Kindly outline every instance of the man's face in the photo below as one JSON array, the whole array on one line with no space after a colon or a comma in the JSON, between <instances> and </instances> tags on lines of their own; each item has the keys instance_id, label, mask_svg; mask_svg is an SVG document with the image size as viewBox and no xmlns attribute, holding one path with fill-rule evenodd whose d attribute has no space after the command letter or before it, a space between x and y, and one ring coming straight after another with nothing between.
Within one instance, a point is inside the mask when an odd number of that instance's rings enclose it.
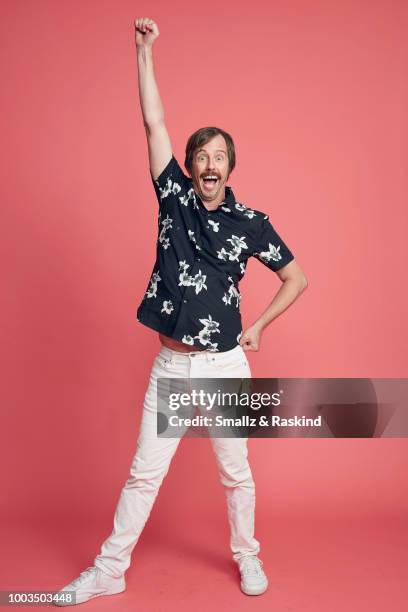
<instances>
[{"instance_id":1,"label":"man's face","mask_svg":"<svg viewBox=\"0 0 408 612\"><path fill-rule=\"evenodd\" d=\"M228 177L229 171L229 163L226 143L223 135L215 135L209 142L202 146L194 152L192 163L192 178L195 190L203 201L211 202L216 199L223 193L223 189ZM205 180L205 177L215 177L215 180Z\"/></svg>"}]
</instances>

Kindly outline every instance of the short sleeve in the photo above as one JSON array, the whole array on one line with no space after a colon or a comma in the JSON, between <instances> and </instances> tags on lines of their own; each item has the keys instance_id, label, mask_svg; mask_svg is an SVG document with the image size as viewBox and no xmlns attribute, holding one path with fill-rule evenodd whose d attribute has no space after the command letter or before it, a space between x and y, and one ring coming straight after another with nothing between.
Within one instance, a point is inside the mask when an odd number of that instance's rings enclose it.
<instances>
[{"instance_id":1,"label":"short sleeve","mask_svg":"<svg viewBox=\"0 0 408 612\"><path fill-rule=\"evenodd\" d=\"M252 255L267 267L275 272L286 265L295 258L293 254L271 224L266 214L259 225L253 248Z\"/></svg>"},{"instance_id":2,"label":"short sleeve","mask_svg":"<svg viewBox=\"0 0 408 612\"><path fill-rule=\"evenodd\" d=\"M161 204L164 200L170 203L172 199L179 199L185 197L188 190L189 184L188 185L189 178L185 175L176 158L172 155L171 159L158 177L154 179L150 170L150 174L156 194L159 204Z\"/></svg>"}]
</instances>

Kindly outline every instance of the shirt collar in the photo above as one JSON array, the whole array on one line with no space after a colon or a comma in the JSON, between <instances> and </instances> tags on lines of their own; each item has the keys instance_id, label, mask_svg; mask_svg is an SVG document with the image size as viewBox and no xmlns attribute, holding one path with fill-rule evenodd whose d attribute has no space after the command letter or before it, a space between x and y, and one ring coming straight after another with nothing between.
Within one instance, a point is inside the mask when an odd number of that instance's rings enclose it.
<instances>
[{"instance_id":1,"label":"shirt collar","mask_svg":"<svg viewBox=\"0 0 408 612\"><path fill-rule=\"evenodd\" d=\"M225 198L224 203L228 205L233 205L237 202L236 201L232 188L230 186L226 185L225 188Z\"/></svg>"}]
</instances>

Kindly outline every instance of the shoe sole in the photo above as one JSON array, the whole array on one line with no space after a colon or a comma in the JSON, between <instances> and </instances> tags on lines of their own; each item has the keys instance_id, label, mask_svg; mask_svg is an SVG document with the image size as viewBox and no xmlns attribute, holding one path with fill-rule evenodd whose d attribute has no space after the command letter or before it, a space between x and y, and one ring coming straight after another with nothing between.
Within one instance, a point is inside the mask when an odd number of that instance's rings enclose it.
<instances>
[{"instance_id":1,"label":"shoe sole","mask_svg":"<svg viewBox=\"0 0 408 612\"><path fill-rule=\"evenodd\" d=\"M254 596L263 594L268 588L268 582L266 585L261 591L257 590L256 592L251 591L251 589L249 588L245 588L242 582L241 583L241 588L242 592L248 595Z\"/></svg>"},{"instance_id":2,"label":"shoe sole","mask_svg":"<svg viewBox=\"0 0 408 612\"><path fill-rule=\"evenodd\" d=\"M122 589L117 591L113 591L108 593L98 593L82 601L77 601L74 603L60 603L53 601L53 605L61 607L64 607L78 605L85 603L97 597L102 596L107 596L119 594L125 591L126 587Z\"/></svg>"}]
</instances>

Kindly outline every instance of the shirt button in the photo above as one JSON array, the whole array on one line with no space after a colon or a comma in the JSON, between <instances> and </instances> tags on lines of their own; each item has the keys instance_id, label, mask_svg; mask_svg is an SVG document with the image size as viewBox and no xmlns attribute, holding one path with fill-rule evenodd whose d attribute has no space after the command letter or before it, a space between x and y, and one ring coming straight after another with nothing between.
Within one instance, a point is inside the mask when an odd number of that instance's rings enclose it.
<instances>
[{"instance_id":1,"label":"shirt button","mask_svg":"<svg viewBox=\"0 0 408 612\"><path fill-rule=\"evenodd\" d=\"M200 262L200 258L198 257L196 257L196 261Z\"/></svg>"},{"instance_id":2,"label":"shirt button","mask_svg":"<svg viewBox=\"0 0 408 612\"><path fill-rule=\"evenodd\" d=\"M209 225L206 225L206 228L209 229Z\"/></svg>"},{"instance_id":3,"label":"shirt button","mask_svg":"<svg viewBox=\"0 0 408 612\"><path fill-rule=\"evenodd\" d=\"M184 299L183 302L186 303L187 303L187 299Z\"/></svg>"}]
</instances>

